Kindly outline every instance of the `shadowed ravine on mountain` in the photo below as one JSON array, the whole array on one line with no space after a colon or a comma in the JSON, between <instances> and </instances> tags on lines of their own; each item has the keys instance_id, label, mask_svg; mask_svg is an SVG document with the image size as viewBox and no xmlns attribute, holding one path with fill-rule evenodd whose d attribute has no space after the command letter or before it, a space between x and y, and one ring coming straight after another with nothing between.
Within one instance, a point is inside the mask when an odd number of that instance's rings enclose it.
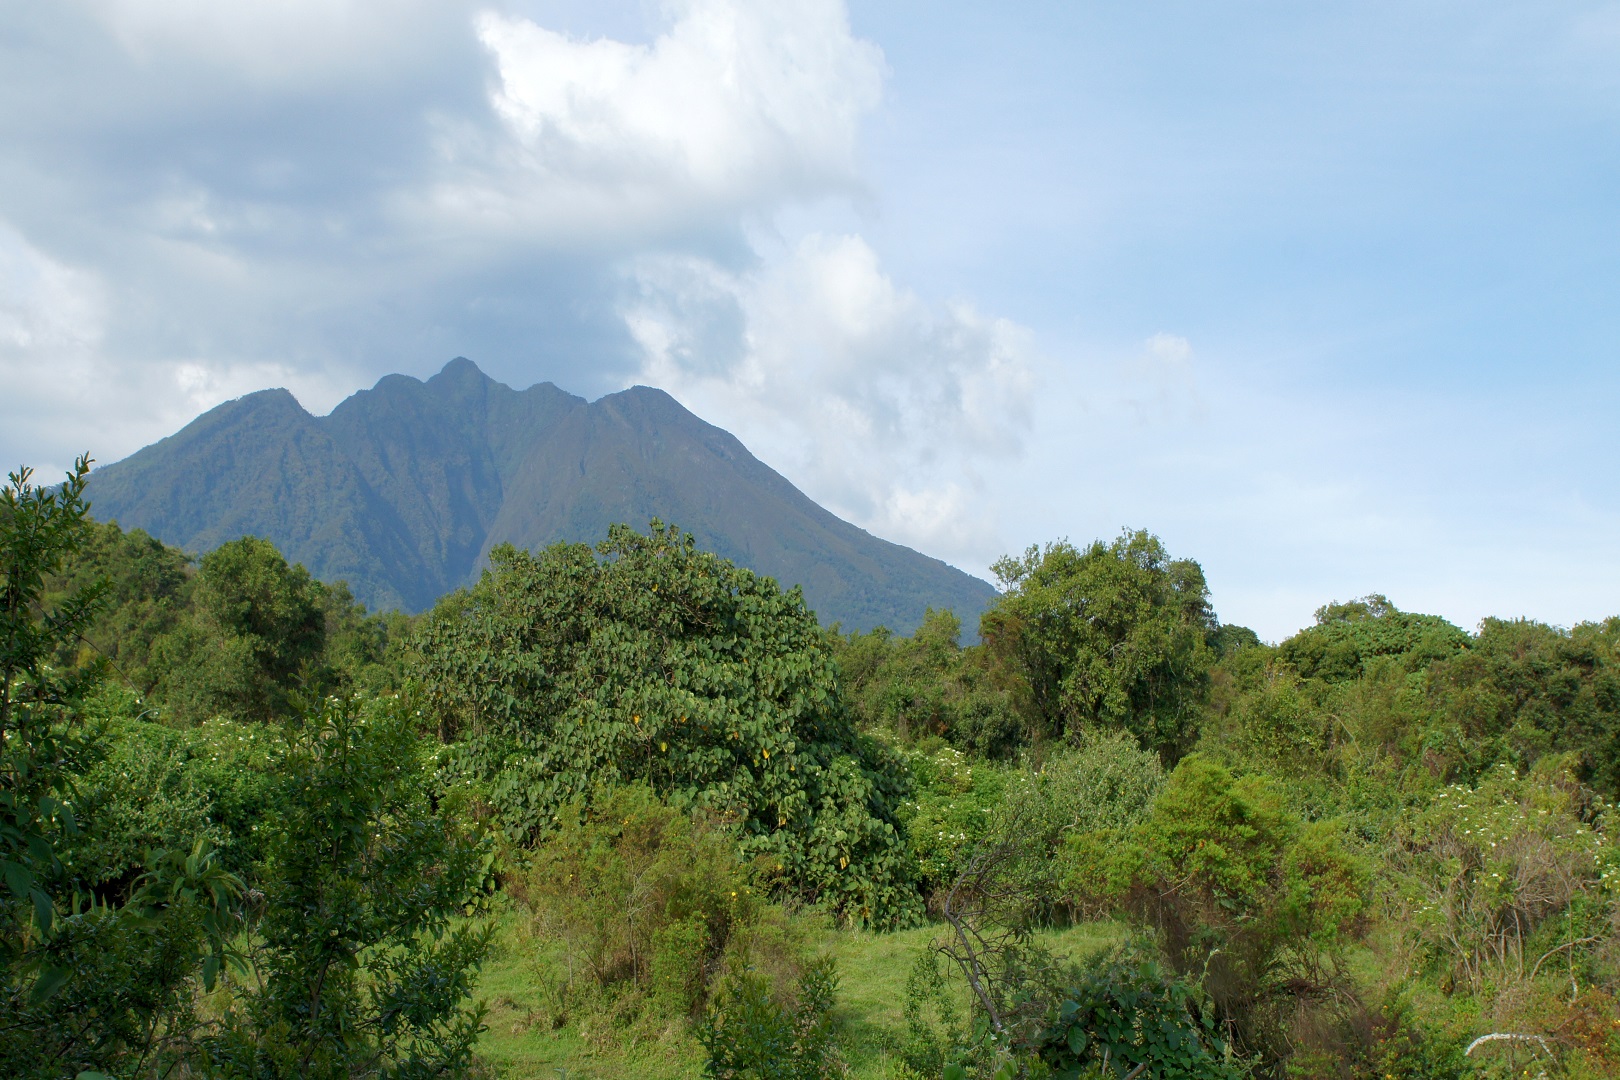
<instances>
[{"instance_id":1,"label":"shadowed ravine on mountain","mask_svg":"<svg viewBox=\"0 0 1620 1080\"><path fill-rule=\"evenodd\" d=\"M755 457L734 436L698 418L661 390L639 386L589 403L546 382L518 392L485 376L471 361L457 358L426 382L395 374L345 400L326 417L311 416L286 389L265 390L222 404L173 435L93 474L89 488L94 514L200 554L242 535L262 535L323 580L344 580L370 608L421 611L447 592L476 580L492 547L507 542L530 549L562 541L598 541L616 520L643 528L654 516L691 531L699 544L790 587L797 583L822 621L862 630L881 625L909 634L928 607L954 609L970 632L995 591L989 584L916 551L879 539L823 509Z\"/></svg>"}]
</instances>

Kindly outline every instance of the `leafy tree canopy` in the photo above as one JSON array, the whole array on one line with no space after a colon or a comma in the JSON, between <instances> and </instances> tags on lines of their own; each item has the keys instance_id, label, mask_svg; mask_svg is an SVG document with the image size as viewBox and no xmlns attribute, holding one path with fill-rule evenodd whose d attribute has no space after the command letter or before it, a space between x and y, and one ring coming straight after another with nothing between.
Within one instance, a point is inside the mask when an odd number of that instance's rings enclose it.
<instances>
[{"instance_id":1,"label":"leafy tree canopy","mask_svg":"<svg viewBox=\"0 0 1620 1080\"><path fill-rule=\"evenodd\" d=\"M1325 605L1316 612L1316 624L1282 643L1279 653L1305 677L1336 683L1357 679L1377 658L1395 657L1410 670L1418 670L1437 660L1448 658L1470 646L1469 634L1439 616L1402 612L1381 595L1374 594L1353 601Z\"/></svg>"},{"instance_id":2,"label":"leafy tree canopy","mask_svg":"<svg viewBox=\"0 0 1620 1080\"><path fill-rule=\"evenodd\" d=\"M103 657L110 662L112 675L143 692L148 689L146 671L154 641L172 630L189 609L195 569L185 552L164 544L138 529L125 532L116 523L100 524L86 520L71 560L47 580L45 603L55 604L92 585L105 589L105 598L80 638L62 643L52 661L64 670L89 664Z\"/></svg>"},{"instance_id":3,"label":"leafy tree canopy","mask_svg":"<svg viewBox=\"0 0 1620 1080\"><path fill-rule=\"evenodd\" d=\"M477 970L489 948L489 926L460 918L480 899L492 857L487 845L423 784L425 746L400 699L392 697L357 705L331 697L318 713L288 727L272 755L274 817L267 821L266 857L257 869L262 905L245 926L245 955L254 975L231 999L217 1030L199 1040L204 1074L227 1080L291 1077L343 1080L364 1076L428 1077L466 1075L483 1010L471 1000Z\"/></svg>"},{"instance_id":4,"label":"leafy tree canopy","mask_svg":"<svg viewBox=\"0 0 1620 1080\"><path fill-rule=\"evenodd\" d=\"M62 724L68 708L95 684L97 672L92 668L65 678L50 666L54 653L80 638L104 599L105 583L90 583L46 606L46 582L62 569L85 531L88 506L83 497L91 459L84 455L58 490L34 485L27 467L10 474L0 494L0 874L6 890L0 906L0 926L33 924L47 938L53 929L55 901L73 884L65 880L58 845L78 832L71 805L74 778L94 756L93 739ZM8 976L26 949L24 940L8 932L0 937L0 959ZM7 980L3 993L16 993Z\"/></svg>"},{"instance_id":5,"label":"leafy tree canopy","mask_svg":"<svg viewBox=\"0 0 1620 1080\"><path fill-rule=\"evenodd\" d=\"M150 613L133 604L119 607L116 621L166 627L145 649L130 650L129 667L119 666L141 691L151 693L177 721L195 723L220 715L263 721L296 714L300 700L314 700L324 693L385 690L395 681L385 665L389 636L403 631L402 616L369 617L342 581L327 586L314 580L302 565L292 564L267 540L244 536L204 556L193 578ZM139 559L130 567L130 548L140 553L144 538L132 533L120 551L115 545L106 562L126 576L142 567ZM145 667L136 666L144 653Z\"/></svg>"},{"instance_id":6,"label":"leafy tree canopy","mask_svg":"<svg viewBox=\"0 0 1620 1080\"><path fill-rule=\"evenodd\" d=\"M464 735L465 763L484 780L509 832L528 837L550 828L568 804L622 782L643 781L674 805L706 808L735 823L744 854L762 857L781 880L857 921L887 926L912 918L918 906L893 808L904 792L903 771L876 744L858 737L846 716L828 643L799 595L696 547L691 537L655 521L646 536L618 525L594 551L586 545L557 545L535 556L506 545L492 553L492 567L475 589L447 600L427 621L421 639L421 673L444 733Z\"/></svg>"},{"instance_id":7,"label":"leafy tree canopy","mask_svg":"<svg viewBox=\"0 0 1620 1080\"><path fill-rule=\"evenodd\" d=\"M870 633L831 636L845 694L863 729L880 728L903 742L937 736L990 758L1012 756L1025 739L1021 713L1026 711L1022 680L1002 665L989 664L982 647L960 645L961 622L951 611L929 609L913 636L900 638L881 626Z\"/></svg>"},{"instance_id":8,"label":"leafy tree canopy","mask_svg":"<svg viewBox=\"0 0 1620 1080\"><path fill-rule=\"evenodd\" d=\"M105 752L100 728L82 723L79 710L99 681L100 665L94 662L63 673L50 660L83 640L105 599L106 582L93 580L53 594L49 583L64 571L89 530L83 494L91 461L82 455L60 488L36 487L27 468L13 472L0 492L0 883L0 1075L32 1078L82 1074L144 1056L177 1018L187 1020L192 978L200 970L204 989L213 989L231 928L230 906L241 892L240 882L217 866L204 841L184 852L154 852L126 905L92 904L85 876L64 855L83 834L75 810L79 778Z\"/></svg>"},{"instance_id":9,"label":"leafy tree canopy","mask_svg":"<svg viewBox=\"0 0 1620 1080\"><path fill-rule=\"evenodd\" d=\"M1496 755L1523 768L1552 753L1573 752L1579 756L1578 777L1612 797L1620 793L1620 616L1597 623L1583 623L1567 631L1531 620L1485 619L1471 648L1429 669L1430 695L1440 710L1456 719L1466 739L1475 744L1499 744Z\"/></svg>"},{"instance_id":10,"label":"leafy tree canopy","mask_svg":"<svg viewBox=\"0 0 1620 1080\"><path fill-rule=\"evenodd\" d=\"M1197 710L1205 695L1213 656L1209 638L1218 630L1201 567L1192 560L1171 558L1158 538L1144 531L1126 532L1109 544L1099 540L1082 550L1065 541L1030 548L1020 557L1005 556L993 568L1007 592L981 622L981 632L991 651L1026 677L1041 735L1070 735L1089 725L1122 728L1171 759L1183 751L1194 733Z\"/></svg>"}]
</instances>

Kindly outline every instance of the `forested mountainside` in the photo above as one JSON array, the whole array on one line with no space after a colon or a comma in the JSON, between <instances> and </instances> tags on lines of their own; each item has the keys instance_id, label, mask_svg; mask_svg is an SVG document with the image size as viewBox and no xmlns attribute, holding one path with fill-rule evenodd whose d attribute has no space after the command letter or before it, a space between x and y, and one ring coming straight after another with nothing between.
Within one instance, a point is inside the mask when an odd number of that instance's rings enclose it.
<instances>
[{"instance_id":1,"label":"forested mountainside","mask_svg":"<svg viewBox=\"0 0 1620 1080\"><path fill-rule=\"evenodd\" d=\"M662 391L640 386L589 403L546 382L518 392L489 378L468 360L457 358L426 382L395 374L352 396L324 417L311 416L286 390L265 390L219 405L171 437L94 472L88 490L94 514L200 555L245 534L266 538L322 581L346 580L355 597L374 610L423 611L444 594L475 581L493 549L506 542L530 551L558 542L596 541L614 521L643 525L655 518L681 526L706 549L803 592L822 622L863 630L882 625L909 634L930 607L955 610L971 629L996 592L990 584L913 550L882 540L824 510L749 452L735 437L695 416Z\"/></svg>"}]
</instances>

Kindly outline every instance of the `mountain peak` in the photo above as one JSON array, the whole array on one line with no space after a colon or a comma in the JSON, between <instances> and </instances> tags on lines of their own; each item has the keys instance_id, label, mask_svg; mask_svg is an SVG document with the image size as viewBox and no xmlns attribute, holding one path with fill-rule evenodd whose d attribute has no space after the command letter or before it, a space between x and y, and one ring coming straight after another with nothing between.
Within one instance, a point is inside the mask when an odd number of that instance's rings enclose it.
<instances>
[{"instance_id":1,"label":"mountain peak","mask_svg":"<svg viewBox=\"0 0 1620 1080\"><path fill-rule=\"evenodd\" d=\"M912 550L876 538L822 508L747 451L734 437L693 414L662 389L639 385L589 402L544 382L518 392L488 377L470 360L458 356L425 383L395 374L351 396L325 417L311 417L285 389L262 391L212 409L180 432L92 475L94 513L198 553L246 533L265 536L323 580L342 579L372 609L422 610L456 587L475 582L493 547L504 542L531 549L562 541L598 541L615 521L641 528L654 516L688 530L700 545L788 586L802 585L807 602L824 620L860 630L881 624L904 634L919 624L926 607L953 608L969 628L995 593L990 585Z\"/></svg>"},{"instance_id":2,"label":"mountain peak","mask_svg":"<svg viewBox=\"0 0 1620 1080\"><path fill-rule=\"evenodd\" d=\"M636 385L605 396L593 403L595 407L611 411L617 414L637 414L660 419L683 420L709 426L664 390L644 385Z\"/></svg>"},{"instance_id":3,"label":"mountain peak","mask_svg":"<svg viewBox=\"0 0 1620 1080\"><path fill-rule=\"evenodd\" d=\"M301 413L307 412L289 389L277 387L247 393L225 404L244 410L269 410L278 411L295 410Z\"/></svg>"},{"instance_id":4,"label":"mountain peak","mask_svg":"<svg viewBox=\"0 0 1620 1080\"><path fill-rule=\"evenodd\" d=\"M455 382L459 383L476 382L491 382L488 376L471 360L459 356L446 363L442 369L428 380L429 384L441 382Z\"/></svg>"}]
</instances>

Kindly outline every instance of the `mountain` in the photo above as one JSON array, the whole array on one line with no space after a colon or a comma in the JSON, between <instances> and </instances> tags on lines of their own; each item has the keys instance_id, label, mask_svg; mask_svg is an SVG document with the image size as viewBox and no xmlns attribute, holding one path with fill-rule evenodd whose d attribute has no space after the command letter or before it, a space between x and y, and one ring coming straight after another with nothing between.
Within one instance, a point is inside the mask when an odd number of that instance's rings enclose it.
<instances>
[{"instance_id":1,"label":"mountain","mask_svg":"<svg viewBox=\"0 0 1620 1080\"><path fill-rule=\"evenodd\" d=\"M346 580L358 598L374 609L424 610L449 591L475 581L492 547L505 542L532 549L560 541L598 541L616 520L642 528L655 516L692 532L699 544L788 586L799 584L822 621L860 630L882 625L909 634L929 606L955 610L970 631L996 591L987 583L910 549L880 539L829 513L752 455L733 435L701 420L661 390L640 386L590 402L543 382L520 392L493 380L460 357L426 382L391 374L322 417L310 416L286 389L263 390L220 405L172 436L92 473L89 490L93 513L199 554L244 534L264 536L322 580Z\"/></svg>"}]
</instances>

